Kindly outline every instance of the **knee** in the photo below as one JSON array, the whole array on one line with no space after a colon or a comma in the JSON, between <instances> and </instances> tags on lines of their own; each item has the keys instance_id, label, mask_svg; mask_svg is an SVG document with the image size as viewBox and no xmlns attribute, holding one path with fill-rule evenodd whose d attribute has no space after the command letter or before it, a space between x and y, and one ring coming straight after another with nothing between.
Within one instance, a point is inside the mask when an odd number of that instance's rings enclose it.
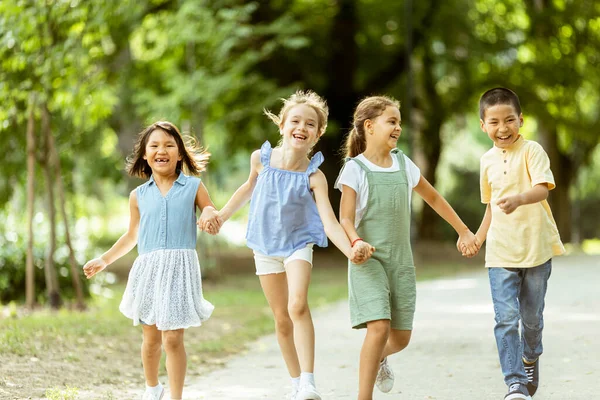
<instances>
[{"instance_id":1,"label":"knee","mask_svg":"<svg viewBox=\"0 0 600 400\"><path fill-rule=\"evenodd\" d=\"M379 320L377 321L372 321L367 323L367 334L382 340L387 340L390 334L390 320Z\"/></svg>"},{"instance_id":2,"label":"knee","mask_svg":"<svg viewBox=\"0 0 600 400\"><path fill-rule=\"evenodd\" d=\"M144 338L142 348L142 350L145 354L149 355L153 355L157 353L161 350L161 341L160 336L159 336L156 341L155 339Z\"/></svg>"},{"instance_id":3,"label":"knee","mask_svg":"<svg viewBox=\"0 0 600 400\"><path fill-rule=\"evenodd\" d=\"M497 325L502 326L512 326L510 325L518 326L518 322L520 317L519 310L512 308L508 308L501 310L497 310L495 318Z\"/></svg>"},{"instance_id":4,"label":"knee","mask_svg":"<svg viewBox=\"0 0 600 400\"><path fill-rule=\"evenodd\" d=\"M275 327L276 331L279 335L288 336L293 334L293 324L289 314L286 312L275 315Z\"/></svg>"},{"instance_id":5,"label":"knee","mask_svg":"<svg viewBox=\"0 0 600 400\"><path fill-rule=\"evenodd\" d=\"M288 307L288 311L290 316L292 320L296 320L301 318L307 315L309 311L308 305L306 297L295 297L290 300Z\"/></svg>"},{"instance_id":6,"label":"knee","mask_svg":"<svg viewBox=\"0 0 600 400\"><path fill-rule=\"evenodd\" d=\"M164 331L162 340L164 348L167 352L179 350L183 345L183 332L178 330L176 331Z\"/></svg>"}]
</instances>

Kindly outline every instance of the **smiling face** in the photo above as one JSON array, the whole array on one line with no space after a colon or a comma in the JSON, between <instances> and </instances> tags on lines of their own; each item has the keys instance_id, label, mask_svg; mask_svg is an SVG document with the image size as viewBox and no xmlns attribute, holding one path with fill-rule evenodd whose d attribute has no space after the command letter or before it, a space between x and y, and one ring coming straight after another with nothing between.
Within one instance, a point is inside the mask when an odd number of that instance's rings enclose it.
<instances>
[{"instance_id":1,"label":"smiling face","mask_svg":"<svg viewBox=\"0 0 600 400\"><path fill-rule=\"evenodd\" d=\"M283 137L283 142L291 147L305 150L307 152L312 148L319 138L318 116L316 111L311 107L305 104L300 104L290 108L283 122L280 127L280 133Z\"/></svg>"},{"instance_id":2,"label":"smiling face","mask_svg":"<svg viewBox=\"0 0 600 400\"><path fill-rule=\"evenodd\" d=\"M178 161L182 160L175 138L161 129L155 129L149 136L145 148L145 153L143 157L148 163L154 174L167 175L175 173Z\"/></svg>"},{"instance_id":3,"label":"smiling face","mask_svg":"<svg viewBox=\"0 0 600 400\"><path fill-rule=\"evenodd\" d=\"M367 140L376 146L381 146L386 148L393 149L397 147L397 142L402 132L401 123L401 115L399 109L395 106L387 106L381 115L372 120L365 121L365 126L367 134Z\"/></svg>"},{"instance_id":4,"label":"smiling face","mask_svg":"<svg viewBox=\"0 0 600 400\"><path fill-rule=\"evenodd\" d=\"M489 138L493 141L496 147L501 148L506 148L513 144L519 137L519 130L523 123L523 116L517 112L513 105L507 104L499 104L486 108L482 120L480 120L481 129L488 134Z\"/></svg>"}]
</instances>

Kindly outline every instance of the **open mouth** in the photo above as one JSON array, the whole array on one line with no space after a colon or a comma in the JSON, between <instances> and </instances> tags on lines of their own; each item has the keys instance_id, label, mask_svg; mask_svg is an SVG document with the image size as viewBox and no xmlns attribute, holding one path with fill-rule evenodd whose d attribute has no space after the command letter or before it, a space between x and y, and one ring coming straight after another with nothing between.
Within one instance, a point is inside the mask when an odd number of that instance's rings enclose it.
<instances>
[{"instance_id":1,"label":"open mouth","mask_svg":"<svg viewBox=\"0 0 600 400\"><path fill-rule=\"evenodd\" d=\"M155 164L156 163L160 165L161 164L165 164L169 162L169 159L167 158L156 158L155 160Z\"/></svg>"},{"instance_id":2,"label":"open mouth","mask_svg":"<svg viewBox=\"0 0 600 400\"><path fill-rule=\"evenodd\" d=\"M293 134L293 138L297 140L305 141L307 138L306 136L299 134Z\"/></svg>"},{"instance_id":3,"label":"open mouth","mask_svg":"<svg viewBox=\"0 0 600 400\"><path fill-rule=\"evenodd\" d=\"M512 136L513 135L507 135L503 136L498 136L497 138L501 141L505 141L509 140Z\"/></svg>"},{"instance_id":4,"label":"open mouth","mask_svg":"<svg viewBox=\"0 0 600 400\"><path fill-rule=\"evenodd\" d=\"M390 135L390 138L395 139L393 140L398 140L400 135L398 134L394 134Z\"/></svg>"}]
</instances>

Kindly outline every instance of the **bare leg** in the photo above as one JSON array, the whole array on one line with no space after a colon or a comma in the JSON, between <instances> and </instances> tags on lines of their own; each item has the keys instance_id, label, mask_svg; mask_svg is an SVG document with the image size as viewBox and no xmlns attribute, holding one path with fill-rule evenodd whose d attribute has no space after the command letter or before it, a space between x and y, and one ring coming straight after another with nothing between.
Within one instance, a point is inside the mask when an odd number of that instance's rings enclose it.
<instances>
[{"instance_id":1,"label":"bare leg","mask_svg":"<svg viewBox=\"0 0 600 400\"><path fill-rule=\"evenodd\" d=\"M281 352L287 367L290 376L294 378L300 376L300 366L294 342L294 329L292 321L288 312L288 290L286 273L273 274L258 275L266 298L273 313L277 338Z\"/></svg>"},{"instance_id":2,"label":"bare leg","mask_svg":"<svg viewBox=\"0 0 600 400\"><path fill-rule=\"evenodd\" d=\"M166 366L169 379L169 383L171 399L181 399L186 372L187 365L187 361L184 343L184 329L163 331L162 336L163 344L167 356L166 361Z\"/></svg>"},{"instance_id":3,"label":"bare leg","mask_svg":"<svg viewBox=\"0 0 600 400\"><path fill-rule=\"evenodd\" d=\"M161 332L157 329L155 325L142 325L143 333L143 342L141 348L141 354L146 384L151 387L158 385L158 374L161 355Z\"/></svg>"},{"instance_id":4,"label":"bare leg","mask_svg":"<svg viewBox=\"0 0 600 400\"><path fill-rule=\"evenodd\" d=\"M382 356L390 331L390 320L375 320L367 323L367 333L360 354L359 381L359 391L358 400L373 400L373 391L377 374Z\"/></svg>"},{"instance_id":5,"label":"bare leg","mask_svg":"<svg viewBox=\"0 0 600 400\"><path fill-rule=\"evenodd\" d=\"M383 352L381 360L390 355L397 353L401 351L408 346L411 337L412 331L410 330L401 330L391 329L388 339Z\"/></svg>"},{"instance_id":6,"label":"bare leg","mask_svg":"<svg viewBox=\"0 0 600 400\"><path fill-rule=\"evenodd\" d=\"M289 263L286 268L288 280L289 299L288 304L288 312L293 322L295 342L300 364L301 371L312 373L314 369L315 337L314 327L307 299L312 267L308 262L301 260L296 260Z\"/></svg>"}]
</instances>

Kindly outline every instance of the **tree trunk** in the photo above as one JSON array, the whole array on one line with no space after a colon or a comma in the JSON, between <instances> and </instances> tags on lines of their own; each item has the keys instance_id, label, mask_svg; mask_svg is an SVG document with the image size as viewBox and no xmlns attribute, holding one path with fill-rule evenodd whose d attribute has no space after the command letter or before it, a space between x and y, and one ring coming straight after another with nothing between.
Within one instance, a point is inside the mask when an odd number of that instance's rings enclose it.
<instances>
[{"instance_id":1,"label":"tree trunk","mask_svg":"<svg viewBox=\"0 0 600 400\"><path fill-rule=\"evenodd\" d=\"M35 107L33 98L30 99L26 137L27 135L27 216L28 238L26 261L26 306L30 309L34 307L35 301L35 276L34 255L33 251L34 243L34 235L33 224L34 212L35 190L35 128L34 111Z\"/></svg>"},{"instance_id":2,"label":"tree trunk","mask_svg":"<svg viewBox=\"0 0 600 400\"><path fill-rule=\"evenodd\" d=\"M49 126L47 141L49 156L49 163L56 175L56 181L60 208L63 220L65 231L65 238L66 244L69 250L69 257L72 282L76 295L77 308L81 310L85 309L84 297L80 277L80 270L77 265L70 236L69 223L66 208L66 203L64 186L61 169L60 159L55 145L55 141ZM49 121L49 112L46 106L44 106L44 111Z\"/></svg>"},{"instance_id":3,"label":"tree trunk","mask_svg":"<svg viewBox=\"0 0 600 400\"><path fill-rule=\"evenodd\" d=\"M549 200L552 210L561 238L563 242L571 242L571 237L572 221L571 217L572 208L571 199L569 193L574 174L572 161L568 156L560 152L558 141L557 128L544 125L543 121L538 121L540 137L540 141L547 152L549 157L556 184L556 188L550 192Z\"/></svg>"},{"instance_id":4,"label":"tree trunk","mask_svg":"<svg viewBox=\"0 0 600 400\"><path fill-rule=\"evenodd\" d=\"M47 186L47 205L50 230L49 238L45 263L45 275L47 294L49 303L52 308L56 309L60 308L62 301L60 295L59 286L53 257L56 249L56 216L54 195L52 166L49 160L50 153L49 149L50 133L50 126L49 115L46 106L42 106L42 135L44 139L44 159L41 161Z\"/></svg>"}]
</instances>

